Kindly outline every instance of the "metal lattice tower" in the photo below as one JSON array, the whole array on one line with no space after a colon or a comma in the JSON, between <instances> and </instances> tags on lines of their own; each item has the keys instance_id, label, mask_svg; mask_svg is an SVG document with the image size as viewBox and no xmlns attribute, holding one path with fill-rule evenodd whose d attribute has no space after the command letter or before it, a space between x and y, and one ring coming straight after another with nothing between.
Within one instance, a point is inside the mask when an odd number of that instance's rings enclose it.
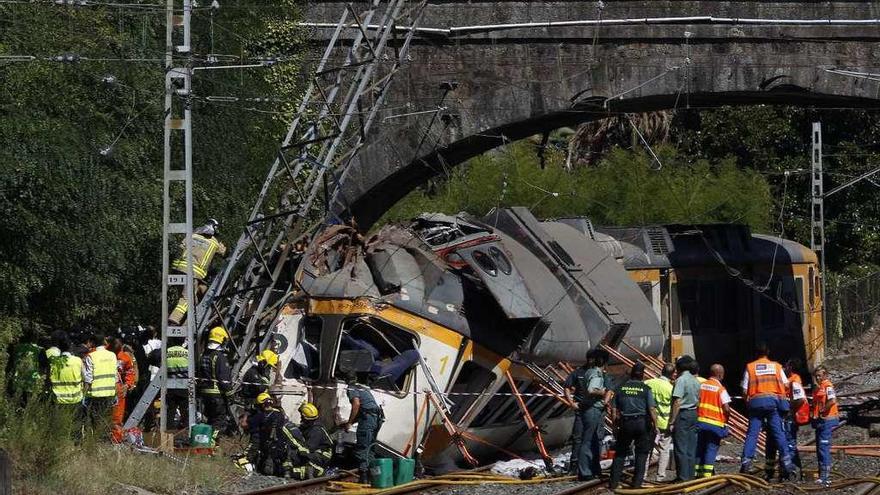
<instances>
[{"instance_id":1,"label":"metal lattice tower","mask_svg":"<svg viewBox=\"0 0 880 495\"><path fill-rule=\"evenodd\" d=\"M152 381L125 424L126 429L137 425L157 395L161 396L160 432L167 432L167 391L177 389L188 390L188 416L190 427L196 421L195 385L195 321L188 317L184 326L169 326L167 318L169 313L169 295L174 287L178 287L190 308L195 304L192 250L193 221L192 182L192 120L191 109L192 69L189 59L191 48L191 32L190 23L192 11L191 0L166 0L166 48L165 71L163 190L163 219L162 302L162 359L160 371ZM189 359L187 379L167 379L167 345L169 336L186 338ZM184 236L187 267L187 274L170 274L172 253L180 244L180 236ZM185 63L176 67L175 55L182 56ZM179 8L175 12L178 2L183 5Z\"/></svg>"},{"instance_id":2,"label":"metal lattice tower","mask_svg":"<svg viewBox=\"0 0 880 495\"><path fill-rule=\"evenodd\" d=\"M214 280L195 312L198 334L219 323L235 337L240 337L234 370L237 374L262 334L264 347L271 332L268 326L275 318L292 291L293 280L282 273L296 240L302 239L327 220L329 198L334 198L339 178L352 159L364 144L394 75L407 59L407 52L416 29L397 30L398 24L417 25L426 2L372 0L365 12L356 13L350 4L344 10L327 47L311 78L309 86L268 173L245 228L223 270ZM315 200L323 188L323 201ZM380 66L387 68L380 74Z\"/></svg>"},{"instance_id":3,"label":"metal lattice tower","mask_svg":"<svg viewBox=\"0 0 880 495\"><path fill-rule=\"evenodd\" d=\"M822 300L825 301L825 288L826 284L825 273L825 241L824 218L824 200L825 196L823 180L822 145L821 122L814 122L812 126L811 180L811 240L810 249L817 253L820 262L821 278ZM827 322L823 321L823 327L827 331ZM823 320L825 313L823 310Z\"/></svg>"}]
</instances>

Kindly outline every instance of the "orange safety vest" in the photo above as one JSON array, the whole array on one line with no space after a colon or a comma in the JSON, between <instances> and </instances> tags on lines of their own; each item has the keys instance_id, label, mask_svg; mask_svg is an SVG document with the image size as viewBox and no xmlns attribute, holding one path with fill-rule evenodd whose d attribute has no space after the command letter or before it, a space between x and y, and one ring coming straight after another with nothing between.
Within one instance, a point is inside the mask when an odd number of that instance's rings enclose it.
<instances>
[{"instance_id":1,"label":"orange safety vest","mask_svg":"<svg viewBox=\"0 0 880 495\"><path fill-rule=\"evenodd\" d=\"M722 394L726 388L717 380L712 377L703 381L700 387L700 395L699 404L697 409L698 421L724 428L726 426L727 418L724 412L722 400Z\"/></svg>"},{"instance_id":2,"label":"orange safety vest","mask_svg":"<svg viewBox=\"0 0 880 495\"><path fill-rule=\"evenodd\" d=\"M833 386L830 380L827 379L822 381L813 393L813 404L812 417L815 419L821 419L836 418L839 416L838 407L836 400L831 406L827 414L822 415L822 411L825 407L827 400L827 389L830 388L833 390Z\"/></svg>"},{"instance_id":3,"label":"orange safety vest","mask_svg":"<svg viewBox=\"0 0 880 495\"><path fill-rule=\"evenodd\" d=\"M749 380L747 394L749 400L759 396L775 396L781 398L786 397L786 392L785 387L780 377L781 365L764 357L762 357L748 364L747 369Z\"/></svg>"},{"instance_id":4,"label":"orange safety vest","mask_svg":"<svg viewBox=\"0 0 880 495\"><path fill-rule=\"evenodd\" d=\"M802 404L794 413L794 418L797 425L805 425L809 423L810 419L810 406L805 396L802 403ZM788 394L790 399L793 400L793 384L795 383L800 384L803 388L803 383L799 374L793 372L789 377Z\"/></svg>"}]
</instances>

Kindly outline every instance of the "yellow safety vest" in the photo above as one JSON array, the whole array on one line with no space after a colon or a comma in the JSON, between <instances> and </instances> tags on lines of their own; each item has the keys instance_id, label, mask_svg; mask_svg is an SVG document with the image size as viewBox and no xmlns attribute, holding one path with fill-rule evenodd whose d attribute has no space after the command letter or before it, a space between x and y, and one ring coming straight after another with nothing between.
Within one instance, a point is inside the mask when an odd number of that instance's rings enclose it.
<instances>
[{"instance_id":1,"label":"yellow safety vest","mask_svg":"<svg viewBox=\"0 0 880 495\"><path fill-rule=\"evenodd\" d=\"M117 358L115 354L100 345L97 349L89 354L92 361L92 380L91 387L86 395L89 397L111 397L116 395L117 369Z\"/></svg>"},{"instance_id":2,"label":"yellow safety vest","mask_svg":"<svg viewBox=\"0 0 880 495\"><path fill-rule=\"evenodd\" d=\"M192 238L193 246L192 258L193 264L193 277L199 280L204 280L207 276L208 269L214 256L218 251L222 253L225 252L225 247L213 237L209 238L199 234L193 234ZM183 273L187 273L187 257L185 241L183 242L183 253L180 258L173 262L172 267L177 270Z\"/></svg>"},{"instance_id":3,"label":"yellow safety vest","mask_svg":"<svg viewBox=\"0 0 880 495\"><path fill-rule=\"evenodd\" d=\"M58 404L75 404L80 403L83 399L83 381L82 368L83 364L81 358L68 354L50 358L50 381L55 399Z\"/></svg>"}]
</instances>

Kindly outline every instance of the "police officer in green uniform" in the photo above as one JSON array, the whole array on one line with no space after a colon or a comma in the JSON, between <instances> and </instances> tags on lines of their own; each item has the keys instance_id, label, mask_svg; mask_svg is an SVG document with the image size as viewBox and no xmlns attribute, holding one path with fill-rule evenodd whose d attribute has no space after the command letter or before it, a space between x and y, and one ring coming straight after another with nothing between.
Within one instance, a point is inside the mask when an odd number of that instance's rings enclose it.
<instances>
[{"instance_id":1,"label":"police officer in green uniform","mask_svg":"<svg viewBox=\"0 0 880 495\"><path fill-rule=\"evenodd\" d=\"M593 365L589 359L582 366L572 371L566 378L564 385L565 395L568 401L577 404L584 402L585 394L583 387L583 378ZM573 419L573 425L570 439L572 448L569 464L569 474L574 476L578 475L578 462L580 454L581 444L581 439L583 432L583 426L581 420L581 416L576 410Z\"/></svg>"},{"instance_id":2,"label":"police officer in green uniform","mask_svg":"<svg viewBox=\"0 0 880 495\"><path fill-rule=\"evenodd\" d=\"M597 478L601 474L600 459L602 434L604 423L605 404L611 399L609 388L610 383L604 369L608 359L608 353L600 349L594 349L588 353L587 359L591 366L581 379L581 388L585 391L583 400L577 404L578 412L582 427L581 442L578 461L578 480L585 481Z\"/></svg>"},{"instance_id":3,"label":"police officer in green uniform","mask_svg":"<svg viewBox=\"0 0 880 495\"><path fill-rule=\"evenodd\" d=\"M636 362L630 372L630 379L618 388L614 397L612 415L616 429L615 457L612 466L609 488L614 491L619 484L624 465L624 461L634 444L635 449L633 489L641 487L644 480L647 458L652 448L657 417L656 407L651 388L643 383L645 367L641 362Z\"/></svg>"},{"instance_id":4,"label":"police officer in green uniform","mask_svg":"<svg viewBox=\"0 0 880 495\"><path fill-rule=\"evenodd\" d=\"M373 457L372 448L384 419L384 415L369 388L361 383L364 373L356 377L350 377L347 391L347 395L351 405L351 412L348 421L341 426L347 430L351 424L357 423L355 457L358 463L359 477L359 483L365 484L369 482L369 468Z\"/></svg>"}]
</instances>

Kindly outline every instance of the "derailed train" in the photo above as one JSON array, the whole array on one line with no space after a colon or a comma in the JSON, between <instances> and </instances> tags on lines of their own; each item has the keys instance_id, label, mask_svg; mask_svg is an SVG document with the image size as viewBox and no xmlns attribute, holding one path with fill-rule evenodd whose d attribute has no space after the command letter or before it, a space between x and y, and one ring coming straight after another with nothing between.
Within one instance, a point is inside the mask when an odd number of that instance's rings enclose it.
<instances>
[{"instance_id":1,"label":"derailed train","mask_svg":"<svg viewBox=\"0 0 880 495\"><path fill-rule=\"evenodd\" d=\"M666 229L667 257L660 258L633 240L639 229L596 231L585 218L539 221L525 208L504 208L479 219L464 216L424 215L407 227L387 226L368 239L346 226L332 226L315 237L303 257L296 275L301 298L298 310L288 312L275 327L282 344L282 389L297 390L307 382L311 400L319 405L329 423L347 417L347 402L339 379L345 370L383 370L373 387L388 420L378 437L379 446L393 455L411 456L418 452L424 465L442 467L469 455L485 461L501 451L523 452L535 449L511 382L542 431L546 446L561 446L570 435L571 409L553 393L549 383L562 379L561 363L579 365L588 349L604 344L633 359L636 352L673 357L684 350L703 352L699 345L683 346L687 339L675 327L694 329L674 307L686 291L679 272L701 271L679 265L672 230ZM699 342L696 331L689 342Z\"/></svg>"}]
</instances>

